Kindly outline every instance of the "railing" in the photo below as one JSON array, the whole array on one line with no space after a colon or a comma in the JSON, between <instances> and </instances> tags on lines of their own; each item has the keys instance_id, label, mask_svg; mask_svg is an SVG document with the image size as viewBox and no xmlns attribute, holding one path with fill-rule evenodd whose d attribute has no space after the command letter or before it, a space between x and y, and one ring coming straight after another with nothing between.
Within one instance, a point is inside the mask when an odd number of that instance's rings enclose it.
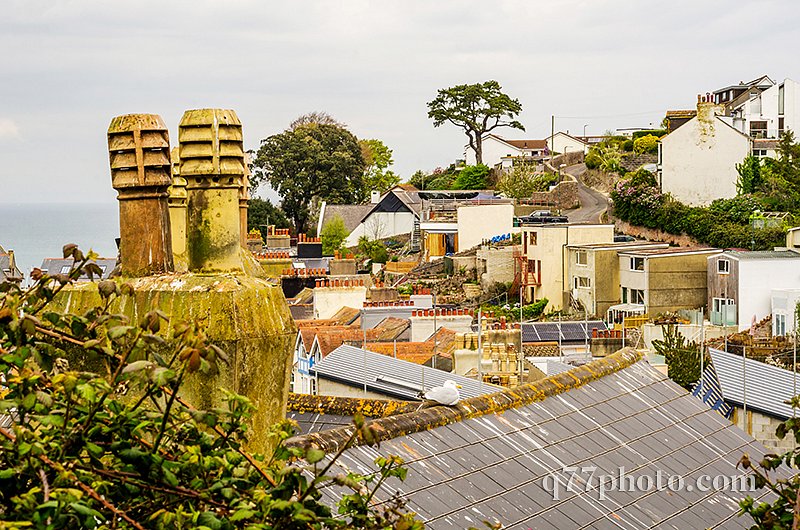
<instances>
[{"instance_id":1,"label":"railing","mask_svg":"<svg viewBox=\"0 0 800 530\"><path fill-rule=\"evenodd\" d=\"M731 326L737 324L737 314L735 305L732 304L728 306L727 311L710 311L710 320L712 325L721 326ZM727 324L726 321L726 312L727 314Z\"/></svg>"}]
</instances>

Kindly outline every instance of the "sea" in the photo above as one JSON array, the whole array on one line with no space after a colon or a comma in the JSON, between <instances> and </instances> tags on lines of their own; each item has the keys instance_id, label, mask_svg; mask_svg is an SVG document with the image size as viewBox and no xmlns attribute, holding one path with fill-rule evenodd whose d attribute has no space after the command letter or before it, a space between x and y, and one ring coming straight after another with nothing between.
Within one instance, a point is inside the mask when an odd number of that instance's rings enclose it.
<instances>
[{"instance_id":1,"label":"sea","mask_svg":"<svg viewBox=\"0 0 800 530\"><path fill-rule=\"evenodd\" d=\"M107 203L91 204L0 204L0 245L5 249L14 251L18 266L27 278L32 268L40 266L45 257L62 257L62 247L69 243L76 243L84 251L92 249L102 257L113 258L117 256L116 239L119 235L119 221L118 206L116 200Z\"/></svg>"}]
</instances>

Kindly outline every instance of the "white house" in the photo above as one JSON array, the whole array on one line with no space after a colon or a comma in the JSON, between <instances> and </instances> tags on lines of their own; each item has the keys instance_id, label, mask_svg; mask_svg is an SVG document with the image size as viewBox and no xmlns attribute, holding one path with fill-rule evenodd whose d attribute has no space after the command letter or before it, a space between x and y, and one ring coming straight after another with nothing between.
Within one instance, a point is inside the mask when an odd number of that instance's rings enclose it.
<instances>
[{"instance_id":1,"label":"white house","mask_svg":"<svg viewBox=\"0 0 800 530\"><path fill-rule=\"evenodd\" d=\"M545 141L548 149L553 152L562 154L578 152L588 153L589 147L589 143L562 131L556 133L552 136L548 136Z\"/></svg>"},{"instance_id":2,"label":"white house","mask_svg":"<svg viewBox=\"0 0 800 530\"><path fill-rule=\"evenodd\" d=\"M731 104L729 113L732 119L732 124L738 130L754 138L777 139L784 130L793 130L796 136L800 130L800 84L793 80L788 78L779 83L773 83L766 89L752 88L742 94Z\"/></svg>"},{"instance_id":3,"label":"white house","mask_svg":"<svg viewBox=\"0 0 800 530\"><path fill-rule=\"evenodd\" d=\"M387 238L393 236L410 234L419 220L422 202L415 187L407 185L397 185L382 196L375 192L373 194L371 203L366 205L329 205L322 203L319 219L318 232L337 215L343 218L346 227L350 232L344 243L346 247L356 246L360 237L365 236L371 240Z\"/></svg>"},{"instance_id":4,"label":"white house","mask_svg":"<svg viewBox=\"0 0 800 530\"><path fill-rule=\"evenodd\" d=\"M698 102L696 116L669 134L661 138L659 145L659 174L662 191L670 194L680 202L691 205L708 205L715 199L735 197L737 193L736 184L739 176L735 166L751 153L752 139L736 129L728 123L729 119L719 116L724 113L724 106L703 100Z\"/></svg>"},{"instance_id":5,"label":"white house","mask_svg":"<svg viewBox=\"0 0 800 530\"><path fill-rule=\"evenodd\" d=\"M316 377L310 373L311 368L322 359L319 341L317 336L313 331L300 329L297 334L294 352L290 387L292 392L296 393L311 394L317 394Z\"/></svg>"},{"instance_id":6,"label":"white house","mask_svg":"<svg viewBox=\"0 0 800 530\"><path fill-rule=\"evenodd\" d=\"M482 158L483 164L493 168L500 164L504 167L510 167L516 158L529 159L544 156L547 152L547 142L544 140L515 140L505 139L499 136L492 134L487 134L482 139ZM472 165L476 164L476 158L475 153L468 144L465 148L465 160L468 165Z\"/></svg>"},{"instance_id":7,"label":"white house","mask_svg":"<svg viewBox=\"0 0 800 530\"><path fill-rule=\"evenodd\" d=\"M709 317L713 325L737 325L739 330L749 329L753 320L760 321L774 312L773 291L777 289L785 290L800 289L800 253L790 250L769 251L726 251L708 258L707 278ZM791 308L788 314L793 314Z\"/></svg>"}]
</instances>

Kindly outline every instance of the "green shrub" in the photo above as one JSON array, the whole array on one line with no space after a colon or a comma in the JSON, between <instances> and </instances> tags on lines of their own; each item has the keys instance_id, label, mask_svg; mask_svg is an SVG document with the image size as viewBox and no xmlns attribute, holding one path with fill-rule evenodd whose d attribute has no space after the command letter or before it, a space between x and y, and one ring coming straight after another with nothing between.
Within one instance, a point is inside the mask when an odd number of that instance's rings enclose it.
<instances>
[{"instance_id":1,"label":"green shrub","mask_svg":"<svg viewBox=\"0 0 800 530\"><path fill-rule=\"evenodd\" d=\"M634 150L634 141L630 139L624 141L621 145L622 150L626 152L630 152Z\"/></svg>"},{"instance_id":2,"label":"green shrub","mask_svg":"<svg viewBox=\"0 0 800 530\"><path fill-rule=\"evenodd\" d=\"M646 135L633 140L633 148L634 152L638 154L649 153L653 153L657 152L658 146L658 138L653 135Z\"/></svg>"},{"instance_id":3,"label":"green shrub","mask_svg":"<svg viewBox=\"0 0 800 530\"><path fill-rule=\"evenodd\" d=\"M490 172L490 168L482 163L474 166L465 166L459 173L454 182L454 188L461 190L480 190L487 189Z\"/></svg>"},{"instance_id":4,"label":"green shrub","mask_svg":"<svg viewBox=\"0 0 800 530\"><path fill-rule=\"evenodd\" d=\"M665 129L654 129L652 130L648 130L636 131L632 134L632 138L634 141L639 138L650 135L656 136L658 139L664 136L669 132Z\"/></svg>"},{"instance_id":5,"label":"green shrub","mask_svg":"<svg viewBox=\"0 0 800 530\"><path fill-rule=\"evenodd\" d=\"M598 169L602 163L602 159L595 148L592 148L587 154L584 161L588 169Z\"/></svg>"},{"instance_id":6,"label":"green shrub","mask_svg":"<svg viewBox=\"0 0 800 530\"><path fill-rule=\"evenodd\" d=\"M379 240L371 240L365 236L361 236L358 243L358 250L374 263L386 263L389 259L389 255L384 244Z\"/></svg>"},{"instance_id":7,"label":"green shrub","mask_svg":"<svg viewBox=\"0 0 800 530\"><path fill-rule=\"evenodd\" d=\"M326 224L323 227L320 234L323 254L329 256L334 255L336 251L341 250L343 244L350 232L347 229L341 216L337 214Z\"/></svg>"}]
</instances>

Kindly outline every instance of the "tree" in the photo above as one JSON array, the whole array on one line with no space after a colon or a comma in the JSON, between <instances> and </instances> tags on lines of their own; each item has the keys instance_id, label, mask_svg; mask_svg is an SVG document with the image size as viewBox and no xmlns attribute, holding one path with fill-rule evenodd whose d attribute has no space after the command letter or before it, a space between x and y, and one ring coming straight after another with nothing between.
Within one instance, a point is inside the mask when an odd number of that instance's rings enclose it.
<instances>
[{"instance_id":1,"label":"tree","mask_svg":"<svg viewBox=\"0 0 800 530\"><path fill-rule=\"evenodd\" d=\"M314 111L300 116L290 123L289 130L295 130L300 127L313 124L322 125L331 125L342 128L346 128L346 125L334 118L324 111Z\"/></svg>"},{"instance_id":2,"label":"tree","mask_svg":"<svg viewBox=\"0 0 800 530\"><path fill-rule=\"evenodd\" d=\"M501 91L502 87L497 81L491 80L483 83L459 85L439 90L436 98L428 103L428 117L434 120L434 128L448 122L462 128L469 139L469 145L476 154L476 164L482 164L482 139L485 134L499 127L509 127L525 131L523 125L514 118L523 110L519 100L511 98Z\"/></svg>"},{"instance_id":3,"label":"tree","mask_svg":"<svg viewBox=\"0 0 800 530\"><path fill-rule=\"evenodd\" d=\"M56 529L61 528L173 529L198 528L226 530L264 528L318 529L357 528L374 530L389 528L422 529L399 497L392 497L384 510L370 502L379 486L389 477L405 478L399 457L378 457L374 477L351 474L326 479L330 464L357 440L368 444L376 438L362 418L356 418L352 436L331 459L318 449L288 449L281 443L294 432L288 420L272 428L276 448L271 455L250 454L244 449L252 406L246 398L229 393L224 407L199 411L178 396L186 376L195 372L207 373L228 360L224 351L207 341L202 326L194 322L167 324L167 316L155 310L142 315L137 323L110 311L114 298L132 294L131 285L108 280L96 284L103 304L78 316L55 311L48 305L57 293L85 272L98 276L100 269L74 245L67 245L63 254L74 259L70 273L51 276L34 269L35 286L25 292L16 283L0 282L0 413L13 424L0 429L0 528ZM322 499L321 489L335 484L351 492L343 497L336 516ZM97 363L97 373L70 366L64 361L68 351Z\"/></svg>"},{"instance_id":4,"label":"tree","mask_svg":"<svg viewBox=\"0 0 800 530\"><path fill-rule=\"evenodd\" d=\"M320 235L322 246L322 251L324 255L334 255L336 251L340 250L349 233L341 216L337 214L326 224L322 228Z\"/></svg>"},{"instance_id":5,"label":"tree","mask_svg":"<svg viewBox=\"0 0 800 530\"><path fill-rule=\"evenodd\" d=\"M537 172L535 163L521 162L517 162L510 170L504 172L500 178L497 185L497 190L503 193L506 197L513 198L529 198L535 192L541 192L548 191L550 186L556 183L558 178L556 174L541 173Z\"/></svg>"},{"instance_id":6,"label":"tree","mask_svg":"<svg viewBox=\"0 0 800 530\"><path fill-rule=\"evenodd\" d=\"M735 166L739 176L736 184L739 195L754 193L760 189L762 184L761 171L761 163L759 158L749 155L739 164Z\"/></svg>"},{"instance_id":7,"label":"tree","mask_svg":"<svg viewBox=\"0 0 800 530\"><path fill-rule=\"evenodd\" d=\"M674 324L663 326L663 340L652 340L653 346L657 353L664 356L668 369L669 377L678 384L688 389L700 379L700 348L697 343L687 341Z\"/></svg>"},{"instance_id":8,"label":"tree","mask_svg":"<svg viewBox=\"0 0 800 530\"><path fill-rule=\"evenodd\" d=\"M366 167L364 173L364 187L366 192L378 191L382 194L389 190L400 182L400 178L388 168L393 164L392 151L381 141L376 139L360 140L359 141Z\"/></svg>"},{"instance_id":9,"label":"tree","mask_svg":"<svg viewBox=\"0 0 800 530\"><path fill-rule=\"evenodd\" d=\"M385 263L389 260L389 256L383 241L372 239L366 236L360 236L358 243L358 250L366 257L375 263Z\"/></svg>"},{"instance_id":10,"label":"tree","mask_svg":"<svg viewBox=\"0 0 800 530\"><path fill-rule=\"evenodd\" d=\"M333 203L357 202L364 197L364 159L356 137L341 126L325 123L302 123L296 127L266 138L259 149L254 164L254 180L265 180L282 198L281 208L293 222L298 233L305 232L311 215L310 208L314 200L323 200Z\"/></svg>"},{"instance_id":11,"label":"tree","mask_svg":"<svg viewBox=\"0 0 800 530\"><path fill-rule=\"evenodd\" d=\"M408 179L407 183L415 187L419 190L426 190L426 181L429 180L427 174L422 170L418 170Z\"/></svg>"},{"instance_id":12,"label":"tree","mask_svg":"<svg viewBox=\"0 0 800 530\"><path fill-rule=\"evenodd\" d=\"M490 168L482 163L474 166L466 166L458 173L454 185L455 189L472 190L483 190L488 188L488 180L490 173Z\"/></svg>"},{"instance_id":13,"label":"tree","mask_svg":"<svg viewBox=\"0 0 800 530\"><path fill-rule=\"evenodd\" d=\"M272 204L269 200L265 200L257 197L252 197L249 202L248 213L248 230L257 229L265 236L267 226L273 225L277 228L290 228L291 224L284 213L279 207Z\"/></svg>"},{"instance_id":14,"label":"tree","mask_svg":"<svg viewBox=\"0 0 800 530\"><path fill-rule=\"evenodd\" d=\"M642 136L633 140L633 148L634 152L638 154L647 153L653 153L657 152L658 146L658 137L651 135Z\"/></svg>"}]
</instances>

